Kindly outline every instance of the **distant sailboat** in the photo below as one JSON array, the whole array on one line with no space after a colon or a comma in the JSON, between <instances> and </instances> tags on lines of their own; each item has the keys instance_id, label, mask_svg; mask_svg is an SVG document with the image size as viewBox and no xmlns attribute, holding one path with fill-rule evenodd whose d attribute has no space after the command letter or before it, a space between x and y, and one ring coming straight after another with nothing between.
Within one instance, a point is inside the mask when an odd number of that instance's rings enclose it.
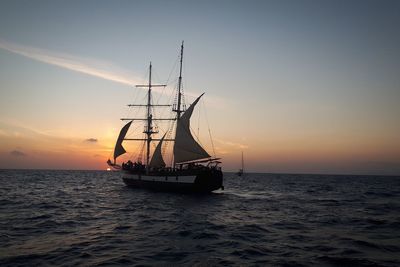
<instances>
[{"instance_id":1,"label":"distant sailboat","mask_svg":"<svg viewBox=\"0 0 400 267\"><path fill-rule=\"evenodd\" d=\"M242 176L244 173L244 163L243 152L242 150L241 161L241 169L239 169L239 171L237 173L238 176Z\"/></svg>"},{"instance_id":2,"label":"distant sailboat","mask_svg":"<svg viewBox=\"0 0 400 267\"><path fill-rule=\"evenodd\" d=\"M127 140L134 141L142 141L145 148L145 163L143 164L140 157L136 162L129 161L122 164L123 180L126 185L134 187L173 191L188 192L210 192L222 188L223 190L223 175L219 163L219 158L211 157L207 151L194 139L190 129L190 121L193 111L203 94L198 97L187 109L183 102L182 80L183 42L182 42L180 54L180 65L178 83L175 101L171 110L177 114L168 118L155 118L153 108L159 106L172 106L170 105L156 105L152 103L152 88L165 85L154 85L151 80L152 68L151 62L149 69L149 81L147 85L138 85L135 87L144 87L148 89L147 97L147 104L128 105L131 107L146 107L146 113L145 118L126 118L120 119L129 121L121 130L116 143L114 151L114 162L108 161L107 163L112 167L116 169L121 168L116 163L116 158L127 152L122 145L122 142ZM127 133L133 121L144 121L144 138L126 138ZM167 167L163 157L163 144L168 141L174 142L173 147L173 164ZM170 128L165 129L165 134L160 138L154 138L153 135L158 133L158 128L153 122L160 121L172 121ZM151 143L155 141L159 141L151 156ZM175 138L169 137L170 132L175 132Z\"/></svg>"}]
</instances>

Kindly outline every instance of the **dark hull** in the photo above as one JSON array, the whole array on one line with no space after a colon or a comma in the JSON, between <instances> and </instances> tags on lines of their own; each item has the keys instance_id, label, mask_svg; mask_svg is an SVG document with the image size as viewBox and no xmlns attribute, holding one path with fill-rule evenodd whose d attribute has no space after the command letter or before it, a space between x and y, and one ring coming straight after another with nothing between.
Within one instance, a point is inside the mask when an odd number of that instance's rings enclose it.
<instances>
[{"instance_id":1,"label":"dark hull","mask_svg":"<svg viewBox=\"0 0 400 267\"><path fill-rule=\"evenodd\" d=\"M185 193L208 193L219 189L223 189L223 176L221 170L210 169L198 171L179 173L151 173L147 175L130 171L123 171L123 181L128 186L136 188L143 188L158 191L165 191Z\"/></svg>"}]
</instances>

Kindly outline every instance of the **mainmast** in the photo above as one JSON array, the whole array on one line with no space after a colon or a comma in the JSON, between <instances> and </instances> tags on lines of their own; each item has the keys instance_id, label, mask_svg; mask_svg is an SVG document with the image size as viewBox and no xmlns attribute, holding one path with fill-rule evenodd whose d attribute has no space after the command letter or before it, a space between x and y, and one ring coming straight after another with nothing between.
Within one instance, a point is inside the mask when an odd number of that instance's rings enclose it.
<instances>
[{"instance_id":1,"label":"mainmast","mask_svg":"<svg viewBox=\"0 0 400 267\"><path fill-rule=\"evenodd\" d=\"M180 119L181 115L181 113L185 110L181 109L182 95L182 73L183 57L184 41L182 41L180 55L180 68L178 82L178 93L177 104L173 106L173 112L174 110L177 114L176 118L177 122L177 124ZM172 165L175 166L175 163ZM175 162L175 159L174 160Z\"/></svg>"},{"instance_id":2,"label":"mainmast","mask_svg":"<svg viewBox=\"0 0 400 267\"><path fill-rule=\"evenodd\" d=\"M179 121L181 114L184 110L181 109L182 95L181 89L182 85L182 70L183 56L184 42L183 40L181 45L180 60L180 69L178 83L178 95L177 104L173 110L173 111L177 112L177 121Z\"/></svg>"}]
</instances>

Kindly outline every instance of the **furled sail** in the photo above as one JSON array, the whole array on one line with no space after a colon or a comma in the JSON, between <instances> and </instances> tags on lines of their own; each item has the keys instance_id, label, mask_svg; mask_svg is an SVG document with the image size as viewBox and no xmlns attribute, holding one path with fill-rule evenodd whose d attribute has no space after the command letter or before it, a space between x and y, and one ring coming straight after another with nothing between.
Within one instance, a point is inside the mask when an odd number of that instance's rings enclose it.
<instances>
[{"instance_id":1,"label":"furled sail","mask_svg":"<svg viewBox=\"0 0 400 267\"><path fill-rule=\"evenodd\" d=\"M174 147L174 159L175 163L179 163L196 160L200 159L209 158L210 156L196 141L193 137L190 131L190 119L193 112L194 108L204 93L194 101L177 122L176 134L175 138Z\"/></svg>"},{"instance_id":2,"label":"furled sail","mask_svg":"<svg viewBox=\"0 0 400 267\"><path fill-rule=\"evenodd\" d=\"M151 160L149 164L150 167L155 168L161 168L166 166L162 156L162 150L161 152L162 145L165 137L165 133L164 135L159 142L154 152Z\"/></svg>"},{"instance_id":3,"label":"furled sail","mask_svg":"<svg viewBox=\"0 0 400 267\"><path fill-rule=\"evenodd\" d=\"M114 151L114 164L115 162L117 157L127 152L126 151L123 147L122 144L122 143L130 126L132 122L133 121L131 121L127 123L121 130L116 143Z\"/></svg>"}]
</instances>

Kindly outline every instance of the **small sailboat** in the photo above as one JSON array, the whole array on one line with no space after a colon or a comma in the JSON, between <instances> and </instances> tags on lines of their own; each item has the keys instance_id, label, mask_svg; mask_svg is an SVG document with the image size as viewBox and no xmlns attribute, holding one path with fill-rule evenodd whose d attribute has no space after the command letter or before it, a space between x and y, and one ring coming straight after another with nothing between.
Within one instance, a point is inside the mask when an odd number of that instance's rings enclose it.
<instances>
[{"instance_id":1,"label":"small sailboat","mask_svg":"<svg viewBox=\"0 0 400 267\"><path fill-rule=\"evenodd\" d=\"M180 52L180 66L176 96L171 110L176 114L167 118L158 118L154 116L154 108L162 106L172 106L153 104L152 97L152 88L166 86L152 84L152 65L150 62L148 84L144 85L138 85L135 87L143 87L147 88L147 102L144 104L133 104L128 106L133 107L145 107L146 113L144 118L124 118L120 120L129 121L121 130L116 143L114 151L114 161L108 160L108 164L115 169L120 169L122 173L122 179L127 186L167 191L192 192L210 192L219 189L223 189L223 175L220 165L220 158L212 157L194 138L190 129L190 120L196 106L203 94L199 96L187 109L183 102L182 79L183 41ZM118 157L126 153L125 149L122 145L124 141L141 141L145 150L145 163L139 158L135 161L130 160L119 165L116 162ZM143 132L144 138L126 138L129 128L136 122L144 121L145 123ZM173 142L172 161L170 167L165 163L163 155L163 148L167 142ZM154 124L158 121L171 121L172 128L165 130L163 136L153 137L159 133L158 126ZM151 145L158 141L155 149L151 152ZM174 137L170 137L172 132L176 133Z\"/></svg>"},{"instance_id":2,"label":"small sailboat","mask_svg":"<svg viewBox=\"0 0 400 267\"><path fill-rule=\"evenodd\" d=\"M237 173L238 176L242 176L244 173L244 163L243 152L242 150L241 159L241 169L239 169L239 171Z\"/></svg>"}]
</instances>

